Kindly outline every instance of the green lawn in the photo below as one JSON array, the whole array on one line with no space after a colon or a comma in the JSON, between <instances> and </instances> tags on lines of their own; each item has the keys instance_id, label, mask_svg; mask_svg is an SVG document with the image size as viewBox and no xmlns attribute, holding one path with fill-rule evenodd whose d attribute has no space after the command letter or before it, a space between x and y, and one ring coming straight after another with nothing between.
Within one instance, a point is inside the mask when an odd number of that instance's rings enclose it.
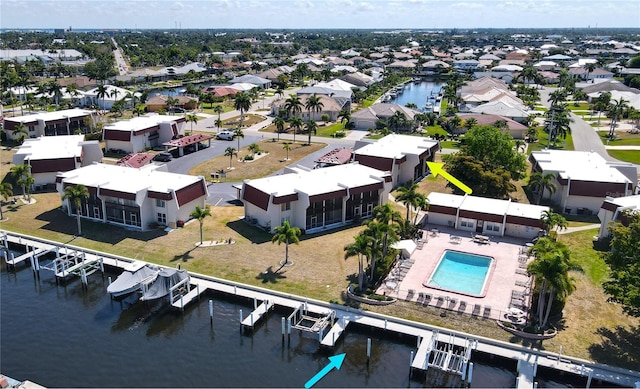
<instances>
[{"instance_id":1,"label":"green lawn","mask_svg":"<svg viewBox=\"0 0 640 389\"><path fill-rule=\"evenodd\" d=\"M616 139L612 140L607 140L608 131L598 131L598 135L599 135L603 143L612 146L640 146L640 134L631 134L627 132L616 132Z\"/></svg>"},{"instance_id":2,"label":"green lawn","mask_svg":"<svg viewBox=\"0 0 640 389\"><path fill-rule=\"evenodd\" d=\"M333 137L336 133L344 130L344 123L336 123L326 126L319 126L317 130L316 136L323 137Z\"/></svg>"},{"instance_id":3,"label":"green lawn","mask_svg":"<svg viewBox=\"0 0 640 389\"><path fill-rule=\"evenodd\" d=\"M610 150L606 150L610 156L621 161L628 162L636 164L640 164L640 151L636 150Z\"/></svg>"},{"instance_id":4,"label":"green lawn","mask_svg":"<svg viewBox=\"0 0 640 389\"><path fill-rule=\"evenodd\" d=\"M527 153L529 154L534 151L539 151L544 149L547 147L548 139L548 134L541 130L538 130L538 141L533 143L528 143ZM552 149L567 150L574 150L573 140L570 132L563 141L563 139L559 139L556 147L552 147Z\"/></svg>"},{"instance_id":5,"label":"green lawn","mask_svg":"<svg viewBox=\"0 0 640 389\"><path fill-rule=\"evenodd\" d=\"M607 266L601 256L600 247L596 244L594 244L593 237L598 234L598 229L588 230L559 235L559 240L563 242L569 246L571 251L571 259L581 267L585 275L587 275L592 284L599 286L606 280L608 271Z\"/></svg>"},{"instance_id":6,"label":"green lawn","mask_svg":"<svg viewBox=\"0 0 640 389\"><path fill-rule=\"evenodd\" d=\"M585 102L579 102L577 105L573 102L572 102L567 105L567 108L572 111L588 111L589 109L589 103Z\"/></svg>"}]
</instances>

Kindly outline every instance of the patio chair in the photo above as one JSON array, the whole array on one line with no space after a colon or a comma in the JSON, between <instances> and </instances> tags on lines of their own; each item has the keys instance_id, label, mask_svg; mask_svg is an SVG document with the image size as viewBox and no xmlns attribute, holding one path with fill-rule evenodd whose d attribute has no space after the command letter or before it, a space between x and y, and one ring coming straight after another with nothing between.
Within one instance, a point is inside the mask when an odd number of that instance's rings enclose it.
<instances>
[{"instance_id":1,"label":"patio chair","mask_svg":"<svg viewBox=\"0 0 640 389\"><path fill-rule=\"evenodd\" d=\"M528 273L526 269L527 268L523 268L519 267L520 268L517 268L515 272L517 273L515 274L522 275L528 275Z\"/></svg>"},{"instance_id":2,"label":"patio chair","mask_svg":"<svg viewBox=\"0 0 640 389\"><path fill-rule=\"evenodd\" d=\"M529 287L529 283L528 281L516 280L515 283L516 286L525 287Z\"/></svg>"},{"instance_id":3,"label":"patio chair","mask_svg":"<svg viewBox=\"0 0 640 389\"><path fill-rule=\"evenodd\" d=\"M415 290L413 289L409 289L407 295L406 300L408 301L412 300L413 297L415 293Z\"/></svg>"},{"instance_id":4,"label":"patio chair","mask_svg":"<svg viewBox=\"0 0 640 389\"><path fill-rule=\"evenodd\" d=\"M480 314L481 306L480 304L475 304L473 305L472 316L478 316Z\"/></svg>"},{"instance_id":5,"label":"patio chair","mask_svg":"<svg viewBox=\"0 0 640 389\"><path fill-rule=\"evenodd\" d=\"M432 299L432 295L429 293L425 293L424 299L423 302L423 306L428 306Z\"/></svg>"},{"instance_id":6,"label":"patio chair","mask_svg":"<svg viewBox=\"0 0 640 389\"><path fill-rule=\"evenodd\" d=\"M463 300L461 300L459 305L458 308L458 312L460 313L464 313L466 309L467 302Z\"/></svg>"},{"instance_id":7,"label":"patio chair","mask_svg":"<svg viewBox=\"0 0 640 389\"><path fill-rule=\"evenodd\" d=\"M425 297L423 292L419 292L418 295L418 299L417 297L416 303L420 305L423 303Z\"/></svg>"},{"instance_id":8,"label":"patio chair","mask_svg":"<svg viewBox=\"0 0 640 389\"><path fill-rule=\"evenodd\" d=\"M483 316L485 318L489 318L489 317L491 313L491 306L488 306L488 305L484 307Z\"/></svg>"}]
</instances>

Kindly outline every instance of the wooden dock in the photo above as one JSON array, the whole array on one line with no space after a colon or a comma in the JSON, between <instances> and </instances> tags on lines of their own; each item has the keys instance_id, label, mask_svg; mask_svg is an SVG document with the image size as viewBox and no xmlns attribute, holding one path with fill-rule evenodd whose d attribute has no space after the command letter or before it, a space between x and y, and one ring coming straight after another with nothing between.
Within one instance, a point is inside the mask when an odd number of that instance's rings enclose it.
<instances>
[{"instance_id":1,"label":"wooden dock","mask_svg":"<svg viewBox=\"0 0 640 389\"><path fill-rule=\"evenodd\" d=\"M331 348L335 346L337 342L341 337L350 322L350 320L344 317L337 320L330 330L322 339L320 343L321 346Z\"/></svg>"},{"instance_id":2,"label":"wooden dock","mask_svg":"<svg viewBox=\"0 0 640 389\"><path fill-rule=\"evenodd\" d=\"M254 328L259 322L274 306L274 302L265 299L262 303L242 321L242 327L247 330L253 330Z\"/></svg>"},{"instance_id":3,"label":"wooden dock","mask_svg":"<svg viewBox=\"0 0 640 389\"><path fill-rule=\"evenodd\" d=\"M523 360L519 364L518 388L533 388L537 366L542 366L627 387L634 387L636 382L640 381L640 372L596 363L589 361L500 341L476 336L448 329L348 307L342 305L307 299L303 297L238 283L200 274L190 273L190 289L171 305L176 308L183 308L207 290L258 301L269 301L267 305L262 304L252 313L254 326L275 305L295 310L304 307L305 314L312 314L321 318L328 325L328 317L333 320L331 329L325 334L320 332L319 345L332 347L345 332L349 324L352 323L422 338L410 366L421 370L427 367L430 356L428 343L432 338L435 342L431 349L438 343L466 349L469 354L473 350L514 360ZM37 249L52 246L85 253L85 261L97 258L102 259L103 264L120 268L128 266L137 266L136 260L18 234L0 231L0 241L4 243L11 242ZM457 350L448 351L442 355L443 366L450 367L460 366L460 359L466 357ZM243 328L252 315L241 320Z\"/></svg>"}]
</instances>

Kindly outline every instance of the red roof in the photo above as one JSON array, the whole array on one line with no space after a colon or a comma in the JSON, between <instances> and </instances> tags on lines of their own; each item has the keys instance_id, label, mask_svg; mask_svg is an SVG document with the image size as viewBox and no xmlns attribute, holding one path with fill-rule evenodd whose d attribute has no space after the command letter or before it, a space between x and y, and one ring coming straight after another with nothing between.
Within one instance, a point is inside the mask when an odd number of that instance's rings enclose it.
<instances>
[{"instance_id":1,"label":"red roof","mask_svg":"<svg viewBox=\"0 0 640 389\"><path fill-rule=\"evenodd\" d=\"M332 165L339 165L347 163L351 160L352 150L347 148L338 148L332 150L328 153L322 156L315 161L316 163L320 163Z\"/></svg>"},{"instance_id":2,"label":"red roof","mask_svg":"<svg viewBox=\"0 0 640 389\"><path fill-rule=\"evenodd\" d=\"M192 135L186 136L176 139L163 143L164 146L184 147L193 144L203 141L208 140L214 138L211 135L199 134Z\"/></svg>"},{"instance_id":3,"label":"red roof","mask_svg":"<svg viewBox=\"0 0 640 389\"><path fill-rule=\"evenodd\" d=\"M129 154L124 157L117 162L116 165L130 167L135 168L139 168L149 163L152 159L154 155L147 153L137 153L133 154Z\"/></svg>"}]
</instances>

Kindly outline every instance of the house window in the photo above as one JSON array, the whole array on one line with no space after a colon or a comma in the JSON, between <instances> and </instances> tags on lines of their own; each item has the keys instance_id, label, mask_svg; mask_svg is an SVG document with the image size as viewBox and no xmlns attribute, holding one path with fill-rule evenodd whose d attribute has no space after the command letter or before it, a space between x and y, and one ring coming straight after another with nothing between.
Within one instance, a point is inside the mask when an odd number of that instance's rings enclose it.
<instances>
[{"instance_id":1,"label":"house window","mask_svg":"<svg viewBox=\"0 0 640 389\"><path fill-rule=\"evenodd\" d=\"M488 231L500 232L501 228L501 225L497 223L492 223L488 222L490 223L485 223L486 229Z\"/></svg>"},{"instance_id":2,"label":"house window","mask_svg":"<svg viewBox=\"0 0 640 389\"><path fill-rule=\"evenodd\" d=\"M281 203L281 211L287 211L291 210L291 202Z\"/></svg>"},{"instance_id":3,"label":"house window","mask_svg":"<svg viewBox=\"0 0 640 389\"><path fill-rule=\"evenodd\" d=\"M166 225L167 221L167 218L165 213L162 213L158 212L157 215L157 221L159 224Z\"/></svg>"},{"instance_id":4,"label":"house window","mask_svg":"<svg viewBox=\"0 0 640 389\"><path fill-rule=\"evenodd\" d=\"M461 218L460 221L460 227L467 228L473 228L475 227L475 223L474 220Z\"/></svg>"},{"instance_id":5,"label":"house window","mask_svg":"<svg viewBox=\"0 0 640 389\"><path fill-rule=\"evenodd\" d=\"M35 126L28 126L28 129L29 133L35 132Z\"/></svg>"},{"instance_id":6,"label":"house window","mask_svg":"<svg viewBox=\"0 0 640 389\"><path fill-rule=\"evenodd\" d=\"M161 208L165 208L166 205L165 200L160 199L156 199L156 207Z\"/></svg>"}]
</instances>

